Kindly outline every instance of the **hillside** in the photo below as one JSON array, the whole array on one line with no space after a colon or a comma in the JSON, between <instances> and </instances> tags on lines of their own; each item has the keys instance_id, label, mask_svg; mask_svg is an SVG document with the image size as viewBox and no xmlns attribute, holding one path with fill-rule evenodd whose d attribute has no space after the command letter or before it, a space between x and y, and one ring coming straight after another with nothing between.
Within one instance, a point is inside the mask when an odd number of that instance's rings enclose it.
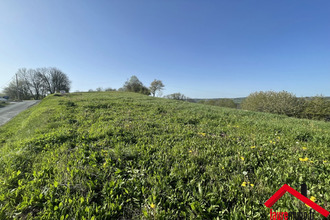
<instances>
[{"instance_id":1,"label":"hillside","mask_svg":"<svg viewBox=\"0 0 330 220\"><path fill-rule=\"evenodd\" d=\"M310 196L316 197L316 203L330 211L330 150L330 123L290 118L283 116L252 112L150 97L132 93L110 92L99 93L75 93L64 96L49 96L39 104L21 113L14 119L0 128L0 219L24 218L47 219L178 219L188 218L207 219L213 218L226 219L257 219L269 217L269 209L262 204L283 185L287 184L299 191L301 183L307 183ZM286 193L272 208L275 210L306 211L310 209L292 196Z\"/></svg>"}]
</instances>

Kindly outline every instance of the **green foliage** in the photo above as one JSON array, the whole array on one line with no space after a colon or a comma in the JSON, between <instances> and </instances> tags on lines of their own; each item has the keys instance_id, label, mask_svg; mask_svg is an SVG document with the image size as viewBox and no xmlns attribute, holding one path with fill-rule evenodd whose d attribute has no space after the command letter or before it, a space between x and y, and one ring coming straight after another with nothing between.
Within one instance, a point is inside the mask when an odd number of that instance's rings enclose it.
<instances>
[{"instance_id":1,"label":"green foliage","mask_svg":"<svg viewBox=\"0 0 330 220\"><path fill-rule=\"evenodd\" d=\"M152 95L155 96L156 92L159 91L163 90L164 86L164 85L161 80L157 80L155 79L151 84L149 88Z\"/></svg>"},{"instance_id":2,"label":"green foliage","mask_svg":"<svg viewBox=\"0 0 330 220\"><path fill-rule=\"evenodd\" d=\"M307 101L306 107L303 113L303 116L310 119L323 120L329 121L330 119L330 101L325 98L321 96L315 96L308 100Z\"/></svg>"},{"instance_id":3,"label":"green foliage","mask_svg":"<svg viewBox=\"0 0 330 220\"><path fill-rule=\"evenodd\" d=\"M330 155L328 148L330 141L330 123L300 119L289 118L284 116L238 110L156 98L133 93L115 92L74 93L63 96L48 96L39 104L28 109L0 128L0 219L197 219L269 219L269 210L262 204L285 183L298 190L302 182L308 183L309 196L317 197L317 203L329 211L330 187L329 189ZM301 202L286 193L272 208L276 210L309 210Z\"/></svg>"},{"instance_id":4,"label":"green foliage","mask_svg":"<svg viewBox=\"0 0 330 220\"><path fill-rule=\"evenodd\" d=\"M265 92L259 91L261 92L256 92L249 95L242 103L241 108L247 110L265 112L270 113L281 114L294 117L300 117L305 107L305 101L296 97L296 96L290 93L285 91L279 92L269 91Z\"/></svg>"},{"instance_id":5,"label":"green foliage","mask_svg":"<svg viewBox=\"0 0 330 220\"><path fill-rule=\"evenodd\" d=\"M237 104L231 99L223 98L222 99L218 99L204 100L201 102L200 103L211 105L222 107L233 108L237 108Z\"/></svg>"},{"instance_id":6,"label":"green foliage","mask_svg":"<svg viewBox=\"0 0 330 220\"><path fill-rule=\"evenodd\" d=\"M168 99L181 100L185 101L189 98L187 97L183 94L179 93L172 93L174 94L170 94L164 97Z\"/></svg>"},{"instance_id":7,"label":"green foliage","mask_svg":"<svg viewBox=\"0 0 330 220\"><path fill-rule=\"evenodd\" d=\"M149 95L151 94L149 89L142 84L137 77L133 75L130 79L126 81L123 87L123 88L120 89L120 91L132 92L139 93L147 95Z\"/></svg>"}]
</instances>

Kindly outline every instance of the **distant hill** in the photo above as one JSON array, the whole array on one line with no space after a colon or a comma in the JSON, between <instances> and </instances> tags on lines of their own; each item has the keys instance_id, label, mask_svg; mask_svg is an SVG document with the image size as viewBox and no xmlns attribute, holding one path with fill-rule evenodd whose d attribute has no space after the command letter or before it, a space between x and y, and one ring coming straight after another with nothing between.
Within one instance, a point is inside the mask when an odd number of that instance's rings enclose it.
<instances>
[{"instance_id":1,"label":"distant hill","mask_svg":"<svg viewBox=\"0 0 330 220\"><path fill-rule=\"evenodd\" d=\"M233 100L236 104L241 104L241 102L245 99L247 98L245 97L241 97L239 98L204 98L206 99L197 98L189 99L188 101L197 103L198 102L204 100L208 101L209 100L214 100L225 99L229 99Z\"/></svg>"}]
</instances>

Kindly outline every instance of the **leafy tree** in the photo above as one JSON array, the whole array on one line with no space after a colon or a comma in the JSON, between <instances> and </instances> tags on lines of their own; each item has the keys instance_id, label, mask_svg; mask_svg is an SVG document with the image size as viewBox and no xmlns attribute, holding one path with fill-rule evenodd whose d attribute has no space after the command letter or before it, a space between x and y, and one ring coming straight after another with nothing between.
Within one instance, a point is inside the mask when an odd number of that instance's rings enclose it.
<instances>
[{"instance_id":1,"label":"leafy tree","mask_svg":"<svg viewBox=\"0 0 330 220\"><path fill-rule=\"evenodd\" d=\"M107 88L103 91L115 91L117 90L112 88L108 87L110 88Z\"/></svg>"},{"instance_id":2,"label":"leafy tree","mask_svg":"<svg viewBox=\"0 0 330 220\"><path fill-rule=\"evenodd\" d=\"M163 90L164 86L164 85L161 80L157 80L155 79L151 84L149 88L152 95L155 96L156 92L159 91Z\"/></svg>"},{"instance_id":3,"label":"leafy tree","mask_svg":"<svg viewBox=\"0 0 330 220\"><path fill-rule=\"evenodd\" d=\"M165 98L179 100L186 100L189 98L187 97L183 94L179 93L172 93L174 94L170 94L166 96L165 97Z\"/></svg>"},{"instance_id":4,"label":"leafy tree","mask_svg":"<svg viewBox=\"0 0 330 220\"><path fill-rule=\"evenodd\" d=\"M309 119L324 120L330 120L330 101L329 101L325 98L321 96L317 96L313 97L309 100L306 101L306 107L303 113L303 116Z\"/></svg>"},{"instance_id":5,"label":"leafy tree","mask_svg":"<svg viewBox=\"0 0 330 220\"><path fill-rule=\"evenodd\" d=\"M251 94L243 101L242 105L242 109L272 113L281 114L288 115L286 116L300 117L305 107L305 103L304 99L299 99L294 95L290 93L285 91L278 92L270 91L264 92L256 92Z\"/></svg>"},{"instance_id":6,"label":"leafy tree","mask_svg":"<svg viewBox=\"0 0 330 220\"><path fill-rule=\"evenodd\" d=\"M130 79L126 81L123 87L123 88L120 89L120 91L124 91L140 93L147 95L150 95L150 90L142 84L137 77L133 75Z\"/></svg>"}]
</instances>

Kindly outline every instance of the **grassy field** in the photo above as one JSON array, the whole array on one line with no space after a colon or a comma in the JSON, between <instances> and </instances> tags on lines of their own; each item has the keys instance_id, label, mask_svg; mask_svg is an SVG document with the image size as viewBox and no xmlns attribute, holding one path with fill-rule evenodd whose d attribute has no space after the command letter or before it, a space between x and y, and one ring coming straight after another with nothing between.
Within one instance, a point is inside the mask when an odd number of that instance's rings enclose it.
<instances>
[{"instance_id":1,"label":"grassy field","mask_svg":"<svg viewBox=\"0 0 330 220\"><path fill-rule=\"evenodd\" d=\"M330 150L330 123L290 118L283 116L251 112L150 97L131 93L109 92L100 93L75 93L64 96L49 96L36 106L31 107L0 128L0 219L149 219L269 219L269 209L262 204L285 183L299 191L301 182L308 185L308 197L316 196L316 203L330 211ZM289 194L285 194L272 208L283 211L309 211L308 207Z\"/></svg>"}]
</instances>

